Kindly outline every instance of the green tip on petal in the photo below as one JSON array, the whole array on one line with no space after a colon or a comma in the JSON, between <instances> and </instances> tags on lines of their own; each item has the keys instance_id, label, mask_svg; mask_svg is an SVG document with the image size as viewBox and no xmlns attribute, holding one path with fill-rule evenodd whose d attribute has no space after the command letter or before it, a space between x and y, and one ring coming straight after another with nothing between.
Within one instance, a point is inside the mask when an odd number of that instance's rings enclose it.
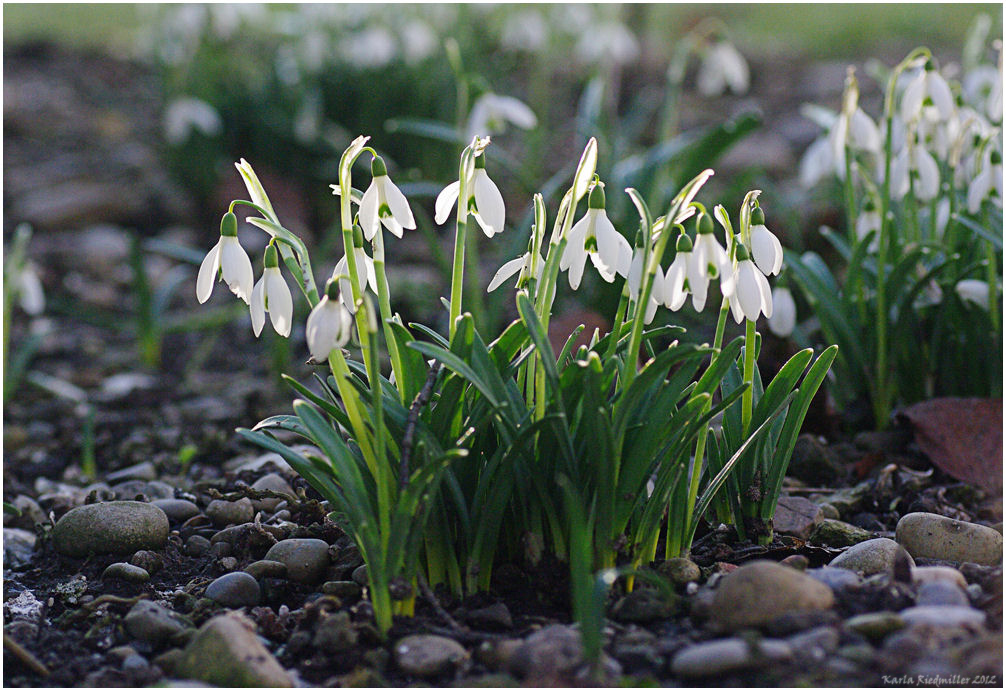
<instances>
[{"instance_id":1,"label":"green tip on petal","mask_svg":"<svg viewBox=\"0 0 1006 691\"><path fill-rule=\"evenodd\" d=\"M698 217L697 224L697 232L700 234L713 234L715 229L712 218L707 213L703 213Z\"/></svg>"},{"instance_id":2,"label":"green tip on petal","mask_svg":"<svg viewBox=\"0 0 1006 691\"><path fill-rule=\"evenodd\" d=\"M1000 165L1002 162L1002 155L997 151L993 150L990 155L990 163L993 165Z\"/></svg>"},{"instance_id":3,"label":"green tip on petal","mask_svg":"<svg viewBox=\"0 0 1006 691\"><path fill-rule=\"evenodd\" d=\"M326 284L325 293L330 301L336 301L339 297L339 282L335 279L329 279Z\"/></svg>"},{"instance_id":4,"label":"green tip on petal","mask_svg":"<svg viewBox=\"0 0 1006 691\"><path fill-rule=\"evenodd\" d=\"M373 177L387 176L387 169L383 159L379 156L375 156L372 161L371 168Z\"/></svg>"},{"instance_id":5,"label":"green tip on petal","mask_svg":"<svg viewBox=\"0 0 1006 691\"><path fill-rule=\"evenodd\" d=\"M231 211L225 213L221 221L220 228L220 232L221 236L232 237L237 237L237 216Z\"/></svg>"},{"instance_id":6,"label":"green tip on petal","mask_svg":"<svg viewBox=\"0 0 1006 691\"><path fill-rule=\"evenodd\" d=\"M683 233L678 237L676 244L676 252L691 252L693 249L693 244L691 238L687 234Z\"/></svg>"},{"instance_id":7,"label":"green tip on petal","mask_svg":"<svg viewBox=\"0 0 1006 691\"><path fill-rule=\"evenodd\" d=\"M595 184L591 190L588 200L588 207L591 209L604 209L606 201L603 187L599 184Z\"/></svg>"},{"instance_id":8,"label":"green tip on petal","mask_svg":"<svg viewBox=\"0 0 1006 691\"><path fill-rule=\"evenodd\" d=\"M751 222L752 226L765 225L765 217L764 213L760 207L755 207L752 211L751 218Z\"/></svg>"},{"instance_id":9,"label":"green tip on petal","mask_svg":"<svg viewBox=\"0 0 1006 691\"><path fill-rule=\"evenodd\" d=\"M925 71L930 72L935 71L935 65L932 59L928 59L925 65Z\"/></svg>"},{"instance_id":10,"label":"green tip on petal","mask_svg":"<svg viewBox=\"0 0 1006 691\"><path fill-rule=\"evenodd\" d=\"M353 227L353 239L354 247L359 248L364 247L364 236L362 228L358 223L355 223Z\"/></svg>"},{"instance_id":11,"label":"green tip on petal","mask_svg":"<svg viewBox=\"0 0 1006 691\"><path fill-rule=\"evenodd\" d=\"M866 212L873 212L877 210L876 204L872 197L868 197L864 204L863 210Z\"/></svg>"},{"instance_id":12,"label":"green tip on petal","mask_svg":"<svg viewBox=\"0 0 1006 691\"><path fill-rule=\"evenodd\" d=\"M475 160L475 169L485 169L486 165L485 156L486 155L482 154L477 156Z\"/></svg>"},{"instance_id":13,"label":"green tip on petal","mask_svg":"<svg viewBox=\"0 0 1006 691\"><path fill-rule=\"evenodd\" d=\"M735 246L736 257L737 261L742 261L747 260L751 257L748 250L742 243L737 243Z\"/></svg>"},{"instance_id":14,"label":"green tip on petal","mask_svg":"<svg viewBox=\"0 0 1006 691\"><path fill-rule=\"evenodd\" d=\"M264 258L264 268L278 268L278 252L274 243L270 243L265 249Z\"/></svg>"}]
</instances>

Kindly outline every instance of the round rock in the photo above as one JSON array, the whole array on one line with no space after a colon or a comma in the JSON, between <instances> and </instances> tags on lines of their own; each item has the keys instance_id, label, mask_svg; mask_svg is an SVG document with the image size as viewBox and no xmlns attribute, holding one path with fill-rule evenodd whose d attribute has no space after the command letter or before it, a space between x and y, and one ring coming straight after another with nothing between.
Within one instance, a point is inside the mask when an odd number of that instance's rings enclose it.
<instances>
[{"instance_id":1,"label":"round rock","mask_svg":"<svg viewBox=\"0 0 1006 691\"><path fill-rule=\"evenodd\" d=\"M144 569L134 565L123 562L115 562L106 567L101 576L102 580L115 578L129 582L142 583L149 581L151 575Z\"/></svg>"},{"instance_id":2,"label":"round rock","mask_svg":"<svg viewBox=\"0 0 1006 691\"><path fill-rule=\"evenodd\" d=\"M958 570L951 567L943 566L926 566L924 567L916 567L912 572L912 579L915 584L920 587L928 583L937 582L948 582L956 585L962 588L967 588L968 584L963 574Z\"/></svg>"},{"instance_id":3,"label":"round rock","mask_svg":"<svg viewBox=\"0 0 1006 691\"><path fill-rule=\"evenodd\" d=\"M252 520L255 512L250 499L245 497L236 501L214 500L207 505L205 512L215 526L221 527L244 524Z\"/></svg>"},{"instance_id":4,"label":"round rock","mask_svg":"<svg viewBox=\"0 0 1006 691\"><path fill-rule=\"evenodd\" d=\"M658 572L668 578L677 585L682 585L699 580L701 576L700 567L689 559L681 557L675 557L665 560L658 568Z\"/></svg>"},{"instance_id":5,"label":"round rock","mask_svg":"<svg viewBox=\"0 0 1006 691\"><path fill-rule=\"evenodd\" d=\"M146 641L156 645L166 642L173 636L191 627L189 622L171 610L159 604L149 601L140 601L133 606L124 618L123 622L127 632L136 639Z\"/></svg>"},{"instance_id":6,"label":"round rock","mask_svg":"<svg viewBox=\"0 0 1006 691\"><path fill-rule=\"evenodd\" d=\"M314 584L321 580L329 563L328 550L328 544L322 540L307 538L292 538L279 541L270 548L264 558L271 561L277 561L286 565L288 578L293 581L305 584Z\"/></svg>"},{"instance_id":7,"label":"round rock","mask_svg":"<svg viewBox=\"0 0 1006 691\"><path fill-rule=\"evenodd\" d=\"M730 638L691 645L677 653L672 660L671 666L674 673L685 678L697 678L740 671L792 659L793 651L789 644L783 641L766 639L752 645L738 638Z\"/></svg>"},{"instance_id":8,"label":"round rock","mask_svg":"<svg viewBox=\"0 0 1006 691\"><path fill-rule=\"evenodd\" d=\"M879 573L886 573L892 570L899 547L898 543L888 538L875 538L853 545L837 556L828 565L832 567L847 569L868 576Z\"/></svg>"},{"instance_id":9,"label":"round rock","mask_svg":"<svg viewBox=\"0 0 1006 691\"><path fill-rule=\"evenodd\" d=\"M163 547L168 537L169 521L163 510L151 504L133 501L113 501L82 506L71 510L58 520L52 532L54 545L60 553L73 557L84 557L90 553L101 554L132 553L144 549L155 550Z\"/></svg>"},{"instance_id":10,"label":"round rock","mask_svg":"<svg viewBox=\"0 0 1006 691\"><path fill-rule=\"evenodd\" d=\"M260 491L265 490L270 490L277 493L287 495L290 499L295 496L294 492L290 486L282 476L276 473L269 473L260 478L252 485L252 489ZM274 511L277 505L281 503L284 499L276 497L267 497L267 498L251 500L255 510Z\"/></svg>"},{"instance_id":11,"label":"round rock","mask_svg":"<svg viewBox=\"0 0 1006 691\"><path fill-rule=\"evenodd\" d=\"M434 635L421 634L408 636L398 641L394 647L394 660L401 671L408 675L426 678L435 677L453 669L469 657L464 647L450 638Z\"/></svg>"},{"instance_id":12,"label":"round rock","mask_svg":"<svg viewBox=\"0 0 1006 691\"><path fill-rule=\"evenodd\" d=\"M710 613L711 622L721 630L736 630L748 627L757 627L789 612L827 610L834 605L834 596L831 588L803 573L767 560L756 560L738 568L723 579L713 598Z\"/></svg>"},{"instance_id":13,"label":"round rock","mask_svg":"<svg viewBox=\"0 0 1006 691\"><path fill-rule=\"evenodd\" d=\"M287 574L287 568L285 564L277 561L263 560L259 560L248 565L244 571L256 579L271 578L285 578Z\"/></svg>"},{"instance_id":14,"label":"round rock","mask_svg":"<svg viewBox=\"0 0 1006 691\"><path fill-rule=\"evenodd\" d=\"M936 628L964 628L976 630L980 629L985 622L986 617L984 612L970 607L954 606L925 605L907 608L899 614L909 626L930 626Z\"/></svg>"},{"instance_id":15,"label":"round rock","mask_svg":"<svg viewBox=\"0 0 1006 691\"><path fill-rule=\"evenodd\" d=\"M188 500L169 498L156 500L151 503L161 509L166 514L170 521L177 523L181 523L199 514L200 512L196 504Z\"/></svg>"},{"instance_id":16,"label":"round rock","mask_svg":"<svg viewBox=\"0 0 1006 691\"><path fill-rule=\"evenodd\" d=\"M935 581L919 586L917 593L916 604L920 606L932 605L955 606L967 607L971 604L965 591L953 583L946 581Z\"/></svg>"},{"instance_id":17,"label":"round rock","mask_svg":"<svg viewBox=\"0 0 1006 691\"><path fill-rule=\"evenodd\" d=\"M260 597L260 587L255 578L246 572L240 571L226 574L216 579L206 588L205 596L226 607L235 608L258 605Z\"/></svg>"},{"instance_id":18,"label":"round rock","mask_svg":"<svg viewBox=\"0 0 1006 691\"><path fill-rule=\"evenodd\" d=\"M909 513L900 519L896 528L896 538L915 559L921 557L960 562L970 562L985 565L999 565L1003 558L1003 535L991 528L973 523L958 521L935 513Z\"/></svg>"}]
</instances>

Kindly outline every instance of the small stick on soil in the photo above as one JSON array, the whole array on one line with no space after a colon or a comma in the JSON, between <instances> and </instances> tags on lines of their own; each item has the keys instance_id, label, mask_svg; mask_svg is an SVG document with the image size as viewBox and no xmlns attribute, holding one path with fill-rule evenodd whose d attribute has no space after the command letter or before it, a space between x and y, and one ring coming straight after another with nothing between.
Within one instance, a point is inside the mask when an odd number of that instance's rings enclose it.
<instances>
[{"instance_id":1,"label":"small stick on soil","mask_svg":"<svg viewBox=\"0 0 1006 691\"><path fill-rule=\"evenodd\" d=\"M33 654L18 643L5 632L3 638L4 649L10 652L19 660L32 671L41 676L48 677L50 673L46 666L37 659Z\"/></svg>"},{"instance_id":2,"label":"small stick on soil","mask_svg":"<svg viewBox=\"0 0 1006 691\"><path fill-rule=\"evenodd\" d=\"M442 606L423 575L419 574L417 580L420 590L424 597L434 609L437 614L451 629L456 634L466 635L470 633L467 628L458 623Z\"/></svg>"},{"instance_id":3,"label":"small stick on soil","mask_svg":"<svg viewBox=\"0 0 1006 691\"><path fill-rule=\"evenodd\" d=\"M434 385L441 366L439 362L435 362L430 369L425 384L412 403L410 407L402 442L402 450L400 462L399 481L400 490L407 488L409 463L413 447L415 430L418 420L420 409L427 404L431 396Z\"/></svg>"}]
</instances>

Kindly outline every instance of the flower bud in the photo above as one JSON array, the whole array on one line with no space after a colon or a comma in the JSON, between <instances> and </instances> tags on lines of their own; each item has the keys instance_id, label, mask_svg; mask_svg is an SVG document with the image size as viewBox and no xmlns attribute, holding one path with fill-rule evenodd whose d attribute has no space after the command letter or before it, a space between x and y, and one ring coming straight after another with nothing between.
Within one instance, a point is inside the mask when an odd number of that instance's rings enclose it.
<instances>
[{"instance_id":1,"label":"flower bud","mask_svg":"<svg viewBox=\"0 0 1006 691\"><path fill-rule=\"evenodd\" d=\"M229 210L222 218L220 225L220 232L221 236L232 237L237 237L237 216Z\"/></svg>"},{"instance_id":2,"label":"flower bud","mask_svg":"<svg viewBox=\"0 0 1006 691\"><path fill-rule=\"evenodd\" d=\"M265 249L264 258L264 268L278 268L278 253L275 244L271 242Z\"/></svg>"},{"instance_id":3,"label":"flower bud","mask_svg":"<svg viewBox=\"0 0 1006 691\"><path fill-rule=\"evenodd\" d=\"M481 154L475 158L475 169L485 169L486 166L485 155Z\"/></svg>"},{"instance_id":4,"label":"flower bud","mask_svg":"<svg viewBox=\"0 0 1006 691\"><path fill-rule=\"evenodd\" d=\"M383 159L379 156L375 156L371 162L372 177L387 176L387 169Z\"/></svg>"},{"instance_id":5,"label":"flower bud","mask_svg":"<svg viewBox=\"0 0 1006 691\"><path fill-rule=\"evenodd\" d=\"M761 225L765 225L765 217L764 213L760 207L756 207L752 210L751 217L751 225L754 226Z\"/></svg>"},{"instance_id":6,"label":"flower bud","mask_svg":"<svg viewBox=\"0 0 1006 691\"><path fill-rule=\"evenodd\" d=\"M750 259L750 254L748 250L744 245L739 242L735 243L735 255L738 262Z\"/></svg>"},{"instance_id":7,"label":"flower bud","mask_svg":"<svg viewBox=\"0 0 1006 691\"><path fill-rule=\"evenodd\" d=\"M676 245L676 252L691 252L693 249L693 244L690 237L687 234L683 233L677 238Z\"/></svg>"},{"instance_id":8,"label":"flower bud","mask_svg":"<svg viewBox=\"0 0 1006 691\"><path fill-rule=\"evenodd\" d=\"M332 278L327 281L325 289L325 293L330 301L337 301L339 298L339 281L334 278Z\"/></svg>"},{"instance_id":9,"label":"flower bud","mask_svg":"<svg viewBox=\"0 0 1006 691\"><path fill-rule=\"evenodd\" d=\"M712 219L708 214L702 213L697 220L697 232L700 234L710 234L714 233L715 229Z\"/></svg>"}]
</instances>

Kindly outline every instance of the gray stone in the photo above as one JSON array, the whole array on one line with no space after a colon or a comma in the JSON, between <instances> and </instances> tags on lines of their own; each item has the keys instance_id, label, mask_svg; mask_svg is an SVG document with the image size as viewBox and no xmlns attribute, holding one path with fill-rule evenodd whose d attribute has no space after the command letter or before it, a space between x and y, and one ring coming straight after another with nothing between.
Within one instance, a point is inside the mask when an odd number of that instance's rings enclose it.
<instances>
[{"instance_id":1,"label":"gray stone","mask_svg":"<svg viewBox=\"0 0 1006 691\"><path fill-rule=\"evenodd\" d=\"M915 603L920 606L933 605L956 606L968 607L971 603L965 591L953 583L945 581L935 581L919 586Z\"/></svg>"},{"instance_id":2,"label":"gray stone","mask_svg":"<svg viewBox=\"0 0 1006 691\"><path fill-rule=\"evenodd\" d=\"M238 564L237 558L230 556L219 558L218 565L224 572L236 571Z\"/></svg>"},{"instance_id":3,"label":"gray stone","mask_svg":"<svg viewBox=\"0 0 1006 691\"><path fill-rule=\"evenodd\" d=\"M842 521L831 519L822 519L814 528L809 539L812 544L833 547L844 547L863 542L872 538L873 534L866 530Z\"/></svg>"},{"instance_id":4,"label":"gray stone","mask_svg":"<svg viewBox=\"0 0 1006 691\"><path fill-rule=\"evenodd\" d=\"M922 567L916 567L912 572L912 581L918 586L934 582L947 582L955 584L961 588L966 588L968 584L963 574L957 569L945 566L926 566Z\"/></svg>"},{"instance_id":5,"label":"gray stone","mask_svg":"<svg viewBox=\"0 0 1006 691\"><path fill-rule=\"evenodd\" d=\"M293 490L283 477L276 473L269 473L260 478L252 485L252 489L261 491L264 490L269 490L286 495L290 498L294 498L295 494ZM284 499L273 497L268 498L251 500L255 510L272 512Z\"/></svg>"},{"instance_id":6,"label":"gray stone","mask_svg":"<svg viewBox=\"0 0 1006 691\"><path fill-rule=\"evenodd\" d=\"M318 625L313 640L313 644L322 651L332 656L350 650L357 644L358 636L350 620L348 612L340 611L325 617Z\"/></svg>"},{"instance_id":7,"label":"gray stone","mask_svg":"<svg viewBox=\"0 0 1006 691\"><path fill-rule=\"evenodd\" d=\"M293 687L293 681L256 635L254 623L238 612L215 616L203 625L174 662L172 673L178 677L195 679L222 687Z\"/></svg>"},{"instance_id":8,"label":"gray stone","mask_svg":"<svg viewBox=\"0 0 1006 691\"><path fill-rule=\"evenodd\" d=\"M138 654L134 654L126 657L122 662L121 669L126 672L144 670L150 666L149 662L142 656Z\"/></svg>"},{"instance_id":9,"label":"gray stone","mask_svg":"<svg viewBox=\"0 0 1006 691\"><path fill-rule=\"evenodd\" d=\"M170 486L162 482L134 479L121 482L112 486L110 490L118 499L129 500L141 495L150 500L160 500L172 498L175 490Z\"/></svg>"},{"instance_id":10,"label":"gray stone","mask_svg":"<svg viewBox=\"0 0 1006 691\"><path fill-rule=\"evenodd\" d=\"M985 565L996 565L1001 563L1003 558L1003 535L986 526L960 521L930 513L910 513L900 519L896 528L896 538L915 559L921 557L960 562L969 562Z\"/></svg>"},{"instance_id":11,"label":"gray stone","mask_svg":"<svg viewBox=\"0 0 1006 691\"><path fill-rule=\"evenodd\" d=\"M684 585L688 583L698 581L701 577L701 571L697 564L689 559L680 557L668 559L659 565L658 572L669 579L676 585Z\"/></svg>"},{"instance_id":12,"label":"gray stone","mask_svg":"<svg viewBox=\"0 0 1006 691\"><path fill-rule=\"evenodd\" d=\"M258 580L265 578L285 578L287 574L287 568L285 564L281 562L268 560L259 560L248 565L244 571Z\"/></svg>"},{"instance_id":13,"label":"gray stone","mask_svg":"<svg viewBox=\"0 0 1006 691\"><path fill-rule=\"evenodd\" d=\"M905 627L906 623L902 617L896 612L884 611L880 612L873 612L855 616L845 621L845 627L849 630L857 632L875 642L882 641L887 635Z\"/></svg>"},{"instance_id":14,"label":"gray stone","mask_svg":"<svg viewBox=\"0 0 1006 691\"><path fill-rule=\"evenodd\" d=\"M35 534L23 529L4 527L3 532L3 545L4 567L9 568L17 567L28 563L31 559L36 541Z\"/></svg>"},{"instance_id":15,"label":"gray stone","mask_svg":"<svg viewBox=\"0 0 1006 691\"><path fill-rule=\"evenodd\" d=\"M918 606L907 608L900 613L905 622L910 626L930 626L938 628L964 628L977 630L983 626L986 618L985 613L979 610L968 607L952 606L934 606Z\"/></svg>"},{"instance_id":16,"label":"gray stone","mask_svg":"<svg viewBox=\"0 0 1006 691\"><path fill-rule=\"evenodd\" d=\"M674 674L687 678L698 678L747 670L765 666L773 663L790 661L793 654L792 648L784 641L768 639L750 643L738 638L729 638L691 645L680 651L672 658L671 667Z\"/></svg>"},{"instance_id":17,"label":"gray stone","mask_svg":"<svg viewBox=\"0 0 1006 691\"><path fill-rule=\"evenodd\" d=\"M867 576L879 573L887 573L892 570L899 547L898 543L888 538L875 538L853 545L837 556L829 563L830 567L852 570Z\"/></svg>"},{"instance_id":18,"label":"gray stone","mask_svg":"<svg viewBox=\"0 0 1006 691\"><path fill-rule=\"evenodd\" d=\"M145 569L123 562L117 562L109 565L103 572L101 578L102 580L111 579L120 579L128 582L141 583L149 581L150 575Z\"/></svg>"},{"instance_id":19,"label":"gray stone","mask_svg":"<svg viewBox=\"0 0 1006 691\"><path fill-rule=\"evenodd\" d=\"M4 513L4 525L28 530L32 530L36 524L46 523L47 519L46 514L35 500L27 495L18 495L11 503L21 514L17 516L10 514Z\"/></svg>"},{"instance_id":20,"label":"gray stone","mask_svg":"<svg viewBox=\"0 0 1006 691\"><path fill-rule=\"evenodd\" d=\"M471 611L466 616L467 622L478 629L487 630L507 630L513 628L513 621L509 610L504 603L496 603L487 607Z\"/></svg>"},{"instance_id":21,"label":"gray stone","mask_svg":"<svg viewBox=\"0 0 1006 691\"><path fill-rule=\"evenodd\" d=\"M789 466L786 474L808 483L814 487L826 486L838 478L842 472L840 460L827 444L810 434L802 434L797 439Z\"/></svg>"},{"instance_id":22,"label":"gray stone","mask_svg":"<svg viewBox=\"0 0 1006 691\"><path fill-rule=\"evenodd\" d=\"M205 592L205 596L226 607L237 608L248 606L256 606L260 599L260 587L255 578L246 572L240 571L222 575L210 583Z\"/></svg>"},{"instance_id":23,"label":"gray stone","mask_svg":"<svg viewBox=\"0 0 1006 691\"><path fill-rule=\"evenodd\" d=\"M113 484L129 480L136 480L151 481L157 478L157 470L153 463L145 461L107 474L105 477L106 483Z\"/></svg>"},{"instance_id":24,"label":"gray stone","mask_svg":"<svg viewBox=\"0 0 1006 691\"><path fill-rule=\"evenodd\" d=\"M130 562L133 565L142 568L152 575L163 569L163 559L155 552L147 550L139 550L131 557Z\"/></svg>"},{"instance_id":25,"label":"gray stone","mask_svg":"<svg viewBox=\"0 0 1006 691\"><path fill-rule=\"evenodd\" d=\"M452 639L435 635L422 634L406 636L394 644L394 659L400 670L407 675L428 678L436 677L444 673L455 669L469 657L465 648Z\"/></svg>"},{"instance_id":26,"label":"gray stone","mask_svg":"<svg viewBox=\"0 0 1006 691\"><path fill-rule=\"evenodd\" d=\"M328 550L328 544L322 540L306 538L293 538L279 541L270 548L264 558L268 560L282 562L287 566L288 578L293 581L305 584L314 584L321 580L329 563Z\"/></svg>"},{"instance_id":27,"label":"gray stone","mask_svg":"<svg viewBox=\"0 0 1006 691\"><path fill-rule=\"evenodd\" d=\"M136 603L124 617L123 621L126 631L135 638L157 645L167 642L174 636L193 626L188 620L162 605L145 600Z\"/></svg>"},{"instance_id":28,"label":"gray stone","mask_svg":"<svg viewBox=\"0 0 1006 691\"><path fill-rule=\"evenodd\" d=\"M362 595L362 586L353 581L327 581L320 587L323 594L349 599L358 598Z\"/></svg>"},{"instance_id":29,"label":"gray stone","mask_svg":"<svg viewBox=\"0 0 1006 691\"><path fill-rule=\"evenodd\" d=\"M168 518L161 509L148 503L129 501L114 501L83 506L68 511L56 524L52 532L54 545L59 552L72 557L83 557L89 554L130 553L143 549L155 550L163 547L167 539L169 528Z\"/></svg>"},{"instance_id":30,"label":"gray stone","mask_svg":"<svg viewBox=\"0 0 1006 691\"><path fill-rule=\"evenodd\" d=\"M709 616L714 626L721 630L735 630L762 625L780 616L791 612L825 610L830 609L835 602L831 588L809 576L790 568L765 560L757 560L746 564L724 577L714 595Z\"/></svg>"},{"instance_id":31,"label":"gray stone","mask_svg":"<svg viewBox=\"0 0 1006 691\"><path fill-rule=\"evenodd\" d=\"M246 542L249 547L254 549L265 548L274 545L276 540L281 540L288 534L288 530L279 526L265 525L248 522L243 524L224 528L213 535L210 542L214 545L221 542L232 544L242 544Z\"/></svg>"},{"instance_id":32,"label":"gray stone","mask_svg":"<svg viewBox=\"0 0 1006 691\"><path fill-rule=\"evenodd\" d=\"M792 635L785 640L794 652L794 656L801 662L811 664L818 664L824 660L837 649L840 641L840 635L837 629L831 626L821 626Z\"/></svg>"},{"instance_id":33,"label":"gray stone","mask_svg":"<svg viewBox=\"0 0 1006 691\"><path fill-rule=\"evenodd\" d=\"M366 564L362 564L354 569L351 575L351 579L358 584L364 587L368 586L368 574Z\"/></svg>"},{"instance_id":34,"label":"gray stone","mask_svg":"<svg viewBox=\"0 0 1006 691\"><path fill-rule=\"evenodd\" d=\"M206 506L205 513L215 526L222 527L244 524L252 520L255 512L250 499L245 497L236 501L213 500Z\"/></svg>"},{"instance_id":35,"label":"gray stone","mask_svg":"<svg viewBox=\"0 0 1006 691\"><path fill-rule=\"evenodd\" d=\"M196 504L188 500L168 498L169 499L158 499L151 502L151 503L161 509L173 523L182 523L200 513L199 509Z\"/></svg>"},{"instance_id":36,"label":"gray stone","mask_svg":"<svg viewBox=\"0 0 1006 691\"><path fill-rule=\"evenodd\" d=\"M622 597L612 606L610 613L611 618L624 623L646 623L668 618L673 614L676 603L663 597L653 589L647 588L636 588L636 589Z\"/></svg>"},{"instance_id":37,"label":"gray stone","mask_svg":"<svg viewBox=\"0 0 1006 691\"><path fill-rule=\"evenodd\" d=\"M807 540L816 527L824 518L821 508L816 504L803 497L789 496L780 496L773 520L773 527L776 533L795 536L803 540Z\"/></svg>"},{"instance_id":38,"label":"gray stone","mask_svg":"<svg viewBox=\"0 0 1006 691\"><path fill-rule=\"evenodd\" d=\"M206 553L211 547L210 541L206 538L200 535L191 535L186 541L184 547L184 551L186 555L194 557L199 557Z\"/></svg>"},{"instance_id":39,"label":"gray stone","mask_svg":"<svg viewBox=\"0 0 1006 691\"><path fill-rule=\"evenodd\" d=\"M562 675L571 671L583 662L583 651L581 635L575 628L557 624L553 624L545 627L527 637L519 647L509 651L507 663L508 671L519 678L540 679L548 678L553 675Z\"/></svg>"}]
</instances>

